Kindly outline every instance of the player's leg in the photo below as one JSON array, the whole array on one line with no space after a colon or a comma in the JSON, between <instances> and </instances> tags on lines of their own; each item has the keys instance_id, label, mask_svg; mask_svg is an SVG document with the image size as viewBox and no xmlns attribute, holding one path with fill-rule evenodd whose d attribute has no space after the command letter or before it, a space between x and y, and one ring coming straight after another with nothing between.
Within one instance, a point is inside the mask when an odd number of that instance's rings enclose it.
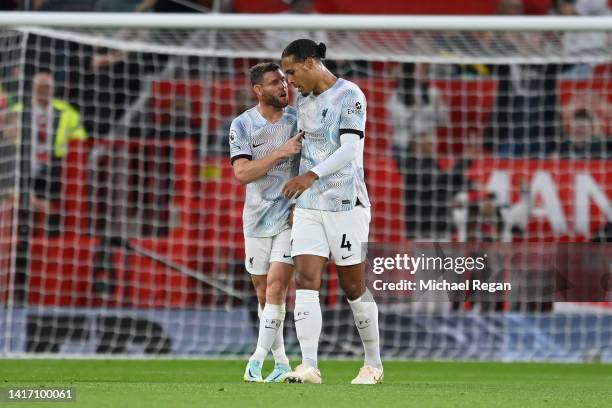
<instances>
[{"instance_id":1,"label":"player's leg","mask_svg":"<svg viewBox=\"0 0 612 408\"><path fill-rule=\"evenodd\" d=\"M290 382L300 382L321 383L321 378L317 367L318 363L317 353L322 324L322 315L319 300L319 294L322 273L329 254L329 248L320 216L320 211L306 210L297 208L294 213L294 221L291 235L292 241L292 254L295 266L296 294L294 316L296 331L302 354L302 363L286 378Z\"/></svg>"},{"instance_id":2,"label":"player's leg","mask_svg":"<svg viewBox=\"0 0 612 408\"><path fill-rule=\"evenodd\" d=\"M275 369L266 377L265 382L283 382L286 376L291 370L288 359L285 352L283 332L285 315L286 315L286 306L285 302L288 285L293 275L293 265L281 262L272 262L268 274L268 278L266 294L266 303L261 318L258 344L258 348L263 347L272 352L275 362Z\"/></svg>"},{"instance_id":3,"label":"player's leg","mask_svg":"<svg viewBox=\"0 0 612 408\"><path fill-rule=\"evenodd\" d=\"M382 382L383 373L380 355L378 316L378 308L373 298L365 286L364 279L364 262L366 254L365 244L368 238L370 215L370 209L358 206L352 210L325 218L325 227L330 239L331 252L337 267L339 283L346 295L353 314L355 323L364 347L365 357L365 363L359 374L351 383L358 384L372 384Z\"/></svg>"},{"instance_id":4,"label":"player's leg","mask_svg":"<svg viewBox=\"0 0 612 408\"><path fill-rule=\"evenodd\" d=\"M254 289L256 293L258 304L258 318L261 312L262 311L266 301L267 277L267 275L256 275L252 274L251 279Z\"/></svg>"},{"instance_id":5,"label":"player's leg","mask_svg":"<svg viewBox=\"0 0 612 408\"><path fill-rule=\"evenodd\" d=\"M317 368L318 364L318 345L322 327L322 315L319 298L319 294L323 270L327 261L324 257L313 255L299 255L294 258L296 269L296 293L294 317L296 332L301 347L303 364Z\"/></svg>"},{"instance_id":6,"label":"player's leg","mask_svg":"<svg viewBox=\"0 0 612 408\"><path fill-rule=\"evenodd\" d=\"M321 256L313 255L299 255L294 258L296 275L296 290L294 314L296 333L300 346L302 357L302 363L296 367L294 371L287 375L286 381L293 383L322 383L321 375L318 369L318 347L322 326L322 314L319 299L319 294L322 272L327 259Z\"/></svg>"},{"instance_id":7,"label":"player's leg","mask_svg":"<svg viewBox=\"0 0 612 408\"><path fill-rule=\"evenodd\" d=\"M286 287L292 274L292 266L290 265L278 262L274 262L270 264L267 276L265 295L265 303L260 314L259 330L256 350L250 358L249 363L261 368L266 357L276 342L276 345L282 355L280 362L283 364L284 372L289 372L289 362L284 353L284 344L282 340L282 324L284 317L284 298L286 291ZM281 337L279 346L277 339L279 332ZM279 362L277 358L279 351L276 351L275 361Z\"/></svg>"},{"instance_id":8,"label":"player's leg","mask_svg":"<svg viewBox=\"0 0 612 408\"><path fill-rule=\"evenodd\" d=\"M354 320L363 344L365 356L364 361L364 365L359 374L352 382L354 384L373 384L382 382L383 378L383 369L380 354L380 347L378 317L378 309L376 303L370 293L365 287L363 280L364 263L347 266L337 266L339 282L346 295L353 314Z\"/></svg>"},{"instance_id":9,"label":"player's leg","mask_svg":"<svg viewBox=\"0 0 612 408\"><path fill-rule=\"evenodd\" d=\"M260 328L259 332L261 333L261 323L263 316L263 310L265 306L267 282L267 274L269 266L269 260L272 243L272 238L263 238L245 237L245 245L246 259L245 266L251 277L258 299L258 315L260 318ZM268 351L259 347L259 337L256 350L250 358L245 369L243 380L249 382L262 382L263 380L261 373L263 363Z\"/></svg>"},{"instance_id":10,"label":"player's leg","mask_svg":"<svg viewBox=\"0 0 612 408\"><path fill-rule=\"evenodd\" d=\"M275 362L275 369L266 377L265 382L283 382L286 376L291 370L288 359L285 352L283 332L286 309L286 299L287 289L293 274L293 261L290 254L290 230L288 229L274 237L272 245L270 260L270 268L267 276L266 303L260 328L260 340L265 341L262 345L267 347L271 336L275 336L270 346ZM261 332L261 326L266 330L265 334Z\"/></svg>"},{"instance_id":11,"label":"player's leg","mask_svg":"<svg viewBox=\"0 0 612 408\"><path fill-rule=\"evenodd\" d=\"M273 310L278 306L278 313L274 313L280 321L280 326L276 334L271 350L274 357L275 365L275 371L265 380L272 380L275 375L289 368L289 360L285 352L285 344L283 336L283 322L285 321L286 307L287 288L293 276L293 260L291 257L291 229L286 229L272 239L272 250L270 256L270 269L268 272L268 278L266 294L266 305L274 305ZM275 381L281 381L279 376Z\"/></svg>"}]
</instances>

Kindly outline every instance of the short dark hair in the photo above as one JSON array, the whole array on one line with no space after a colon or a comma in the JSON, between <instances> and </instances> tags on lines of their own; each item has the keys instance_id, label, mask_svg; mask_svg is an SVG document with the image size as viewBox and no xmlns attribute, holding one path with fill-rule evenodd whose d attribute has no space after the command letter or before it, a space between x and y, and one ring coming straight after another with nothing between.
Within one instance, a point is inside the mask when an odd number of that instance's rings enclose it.
<instances>
[{"instance_id":1,"label":"short dark hair","mask_svg":"<svg viewBox=\"0 0 612 408\"><path fill-rule=\"evenodd\" d=\"M261 84L265 73L274 71L281 70L281 68L278 64L271 62L263 62L252 66L249 70L251 85L253 86L257 84Z\"/></svg>"},{"instance_id":2,"label":"short dark hair","mask_svg":"<svg viewBox=\"0 0 612 408\"><path fill-rule=\"evenodd\" d=\"M298 39L286 46L282 54L282 58L293 56L296 61L305 61L307 58L312 57L321 60L325 58L327 46L322 42L318 44L309 39Z\"/></svg>"},{"instance_id":3,"label":"short dark hair","mask_svg":"<svg viewBox=\"0 0 612 408\"><path fill-rule=\"evenodd\" d=\"M593 115L586 109L580 109L576 111L575 111L573 117L574 115L574 119L585 120L593 121Z\"/></svg>"}]
</instances>

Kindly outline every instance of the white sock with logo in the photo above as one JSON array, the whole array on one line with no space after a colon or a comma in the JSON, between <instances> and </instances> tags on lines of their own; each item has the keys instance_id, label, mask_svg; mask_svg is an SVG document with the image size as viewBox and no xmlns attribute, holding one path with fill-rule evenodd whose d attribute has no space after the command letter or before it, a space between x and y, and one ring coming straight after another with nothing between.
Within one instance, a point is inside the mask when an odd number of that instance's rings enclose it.
<instances>
[{"instance_id":1,"label":"white sock with logo","mask_svg":"<svg viewBox=\"0 0 612 408\"><path fill-rule=\"evenodd\" d=\"M283 334L284 330L284 321L286 313L286 306L284 303L280 305L280 326L278 330L277 335L271 347L271 350L274 357L275 362L282 364L289 365L289 361L286 355L284 343L284 338Z\"/></svg>"},{"instance_id":2,"label":"white sock with logo","mask_svg":"<svg viewBox=\"0 0 612 408\"><path fill-rule=\"evenodd\" d=\"M300 289L296 291L294 318L297 337L299 341L302 354L302 364L317 368L317 359L318 345L322 327L322 315L319 300L319 291Z\"/></svg>"},{"instance_id":3,"label":"white sock with logo","mask_svg":"<svg viewBox=\"0 0 612 408\"><path fill-rule=\"evenodd\" d=\"M257 348L249 360L256 360L263 363L275 340L282 322L281 317L281 306L266 303L261 313Z\"/></svg>"},{"instance_id":4,"label":"white sock with logo","mask_svg":"<svg viewBox=\"0 0 612 408\"><path fill-rule=\"evenodd\" d=\"M380 354L378 316L378 308L371 294L366 290L362 296L354 300L347 300L352 310L355 322L364 347L365 357L365 364L378 368L382 368L382 364Z\"/></svg>"}]
</instances>

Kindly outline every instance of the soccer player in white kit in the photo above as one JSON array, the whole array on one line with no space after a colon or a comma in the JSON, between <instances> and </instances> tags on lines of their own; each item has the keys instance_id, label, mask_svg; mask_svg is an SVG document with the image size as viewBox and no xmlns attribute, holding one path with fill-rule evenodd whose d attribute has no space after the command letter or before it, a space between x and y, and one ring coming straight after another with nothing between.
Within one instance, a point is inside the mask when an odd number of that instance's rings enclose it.
<instances>
[{"instance_id":1,"label":"soccer player in white kit","mask_svg":"<svg viewBox=\"0 0 612 408\"><path fill-rule=\"evenodd\" d=\"M367 103L364 95L356 84L333 75L321 61L325 57L326 45L301 38L289 44L282 53L282 66L289 83L299 91L297 102L298 128L304 132L299 175L288 182L282 190L287 198L297 198L291 237L293 258L296 270L296 296L294 316L296 330L302 353L302 364L287 376L287 382L321 383L321 374L317 367L317 353L322 321L319 293L323 271L330 252L337 267L339 282L348 299L365 350L365 363L351 384L375 384L383 381L383 370L380 354L377 306L364 284L364 265L370 218L370 204L364 179L363 154Z\"/></svg>"},{"instance_id":2,"label":"soccer player in white kit","mask_svg":"<svg viewBox=\"0 0 612 408\"><path fill-rule=\"evenodd\" d=\"M285 353L283 338L283 323L285 316L285 303L287 287L293 274L293 263L290 251L290 201L282 196L282 187L290 179L297 174L302 133L296 133L296 110L288 105L288 86L280 67L274 63L260 63L250 69L251 84L258 100L258 105L246 111L233 120L229 134L230 154L235 176L241 183L247 185L243 219L246 258L245 265L250 274L258 297L260 322L257 346L245 369L244 380L250 382L263 382L261 373L263 361L271 350L275 360L275 369L266 377L265 382L282 382L291 368Z\"/></svg>"}]
</instances>

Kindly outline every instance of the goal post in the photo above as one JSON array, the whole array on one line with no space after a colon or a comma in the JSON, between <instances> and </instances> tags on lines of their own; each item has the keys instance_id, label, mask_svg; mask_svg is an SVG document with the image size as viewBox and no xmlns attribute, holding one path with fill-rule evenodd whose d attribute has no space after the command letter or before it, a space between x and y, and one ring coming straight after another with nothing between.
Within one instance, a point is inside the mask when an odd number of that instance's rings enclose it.
<instances>
[{"instance_id":1,"label":"goal post","mask_svg":"<svg viewBox=\"0 0 612 408\"><path fill-rule=\"evenodd\" d=\"M362 31L496 31L534 32L553 31L578 32L608 31L612 17L606 16L573 17L537 16L434 16L394 15L322 15L230 14L217 13L205 14L164 14L102 13L30 12L0 12L0 26L30 26L88 28L153 28L239 30L265 29L276 30L302 30L306 29L323 30Z\"/></svg>"},{"instance_id":2,"label":"goal post","mask_svg":"<svg viewBox=\"0 0 612 408\"><path fill-rule=\"evenodd\" d=\"M514 289L474 296L472 291L442 290L435 294L380 291L376 279L412 280L399 272L372 273L372 257L365 278L379 305L383 358L579 361L584 359L612 361L612 298L606 288L612 215L612 160L612 17L564 17L205 15L59 13L0 13L0 355L90 356L95 355L246 356L256 344L257 307L245 267L242 222L243 188L233 178L227 139L230 120L256 103L248 82L248 68L261 60L279 60L283 47L295 38L312 37L329 45L326 64L331 71L358 84L368 98L364 162L372 209L370 253L386 256L395 251L420 257L448 257L474 243L481 245L472 255L491 250L487 279L513 283ZM322 283L323 328L320 350L325 357L358 358L363 350L332 262ZM290 312L284 330L289 354L300 353ZM484 276L473 273L450 279L457 284ZM287 310L294 309L291 290Z\"/></svg>"}]
</instances>

